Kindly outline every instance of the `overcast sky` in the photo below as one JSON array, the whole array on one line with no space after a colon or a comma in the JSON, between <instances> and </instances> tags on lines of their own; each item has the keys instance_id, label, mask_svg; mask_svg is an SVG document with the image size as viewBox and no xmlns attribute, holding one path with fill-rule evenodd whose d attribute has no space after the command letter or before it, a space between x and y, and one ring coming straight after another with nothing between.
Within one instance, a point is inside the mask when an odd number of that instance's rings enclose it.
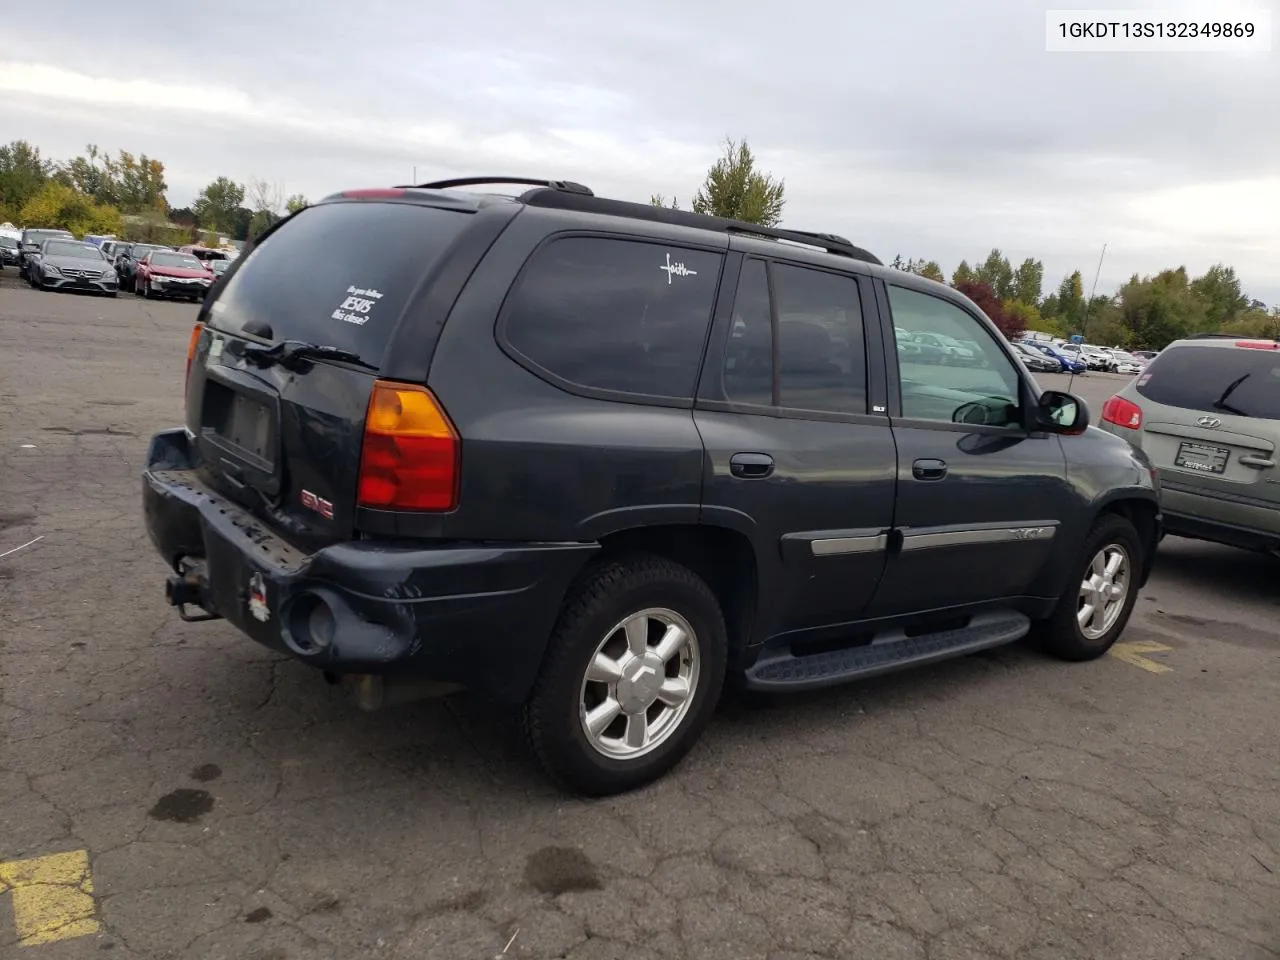
<instances>
[{"instance_id":1,"label":"overcast sky","mask_svg":"<svg viewBox=\"0 0 1280 960\"><path fill-rule=\"evenodd\" d=\"M1109 293L1130 275L1183 264L1197 274L1218 260L1236 266L1250 295L1280 304L1280 43L1259 54L1053 54L1045 52L1045 6L1023 0L903 0L898 4L744 0L651 0L643 4L474 0L462 6L400 0L222 0L215 4L59 0L54 20L40 14L6 17L0 55L0 142L25 137L59 160L90 144L157 156L166 164L170 204L183 207L213 177L264 178L313 198L344 188L451 176L494 173L580 180L599 193L643 201L657 191L687 203L727 135L748 138L763 168L786 180L785 226L842 233L888 260L896 254L937 259L947 271L998 246L1016 263L1031 255L1046 263L1046 291L1077 267L1089 288L1103 242L1109 244L1098 290ZM1280 25L1280 0L1244 0L1269 11Z\"/></svg>"}]
</instances>

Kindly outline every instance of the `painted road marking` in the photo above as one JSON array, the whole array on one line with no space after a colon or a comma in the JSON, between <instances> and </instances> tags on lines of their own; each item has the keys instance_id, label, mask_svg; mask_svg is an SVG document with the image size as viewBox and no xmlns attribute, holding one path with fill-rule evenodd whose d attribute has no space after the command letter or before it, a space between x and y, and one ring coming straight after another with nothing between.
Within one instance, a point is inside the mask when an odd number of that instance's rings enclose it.
<instances>
[{"instance_id":1,"label":"painted road marking","mask_svg":"<svg viewBox=\"0 0 1280 960\"><path fill-rule=\"evenodd\" d=\"M1118 659L1152 673L1159 674L1172 672L1172 668L1163 664L1147 658L1143 654L1170 652L1172 648L1156 641L1134 641L1132 642L1115 642L1110 651L1110 655Z\"/></svg>"},{"instance_id":2,"label":"painted road marking","mask_svg":"<svg viewBox=\"0 0 1280 960\"><path fill-rule=\"evenodd\" d=\"M87 851L79 850L0 864L0 894L11 893L15 920L20 946L31 946L94 934L98 929Z\"/></svg>"}]
</instances>

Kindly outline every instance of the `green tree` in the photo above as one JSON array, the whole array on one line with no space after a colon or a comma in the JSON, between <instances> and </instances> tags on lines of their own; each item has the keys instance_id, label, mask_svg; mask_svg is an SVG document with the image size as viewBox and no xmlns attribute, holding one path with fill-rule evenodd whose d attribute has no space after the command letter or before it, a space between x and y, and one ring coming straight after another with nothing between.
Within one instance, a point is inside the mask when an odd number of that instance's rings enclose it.
<instances>
[{"instance_id":1,"label":"green tree","mask_svg":"<svg viewBox=\"0 0 1280 960\"><path fill-rule=\"evenodd\" d=\"M1054 304L1056 316L1060 317L1065 329L1072 333L1078 333L1085 316L1082 274L1077 270L1063 280L1058 288Z\"/></svg>"},{"instance_id":2,"label":"green tree","mask_svg":"<svg viewBox=\"0 0 1280 960\"><path fill-rule=\"evenodd\" d=\"M1012 279L1012 295L1013 299L1033 307L1037 306L1041 303L1044 270L1042 262L1028 257L1014 272Z\"/></svg>"},{"instance_id":3,"label":"green tree","mask_svg":"<svg viewBox=\"0 0 1280 960\"><path fill-rule=\"evenodd\" d=\"M772 227L780 222L784 205L784 182L755 170L755 158L746 141L736 142L728 138L724 154L709 170L703 185L694 197L692 206L695 213L719 216Z\"/></svg>"},{"instance_id":4,"label":"green tree","mask_svg":"<svg viewBox=\"0 0 1280 960\"><path fill-rule=\"evenodd\" d=\"M44 185L22 208L19 215L23 223L45 227L66 229L79 236L90 234L119 233L122 224L120 211L113 207L96 203L92 197L65 184L51 180Z\"/></svg>"},{"instance_id":5,"label":"green tree","mask_svg":"<svg viewBox=\"0 0 1280 960\"><path fill-rule=\"evenodd\" d=\"M1117 293L1117 303L1121 318L1134 347L1161 349L1173 340L1192 333L1204 331L1207 325L1207 309L1204 300L1193 292L1185 266L1140 279L1135 275Z\"/></svg>"},{"instance_id":6,"label":"green tree","mask_svg":"<svg viewBox=\"0 0 1280 960\"><path fill-rule=\"evenodd\" d=\"M309 201L303 194L294 194L287 199L285 203L285 208L289 214L294 214L309 206Z\"/></svg>"},{"instance_id":7,"label":"green tree","mask_svg":"<svg viewBox=\"0 0 1280 960\"><path fill-rule=\"evenodd\" d=\"M914 272L918 273L920 276L942 283L946 282L945 276L939 264L933 260L920 264Z\"/></svg>"},{"instance_id":8,"label":"green tree","mask_svg":"<svg viewBox=\"0 0 1280 960\"><path fill-rule=\"evenodd\" d=\"M1215 329L1236 319L1250 307L1250 299L1243 294L1240 281L1232 268L1219 263L1208 269L1205 274L1190 283L1191 291L1204 302L1206 314L1206 321L1210 327Z\"/></svg>"},{"instance_id":9,"label":"green tree","mask_svg":"<svg viewBox=\"0 0 1280 960\"><path fill-rule=\"evenodd\" d=\"M225 177L218 177L202 190L193 204L192 210L201 226L214 229L226 233L235 232L241 220L237 213L244 203L245 195L245 187ZM244 239L243 235L236 238ZM250 218L253 211L249 211Z\"/></svg>"},{"instance_id":10,"label":"green tree","mask_svg":"<svg viewBox=\"0 0 1280 960\"><path fill-rule=\"evenodd\" d=\"M939 264L935 261L926 261L922 258L903 260L899 253L890 265L895 269L910 273L940 282L946 283L945 276Z\"/></svg>"},{"instance_id":11,"label":"green tree","mask_svg":"<svg viewBox=\"0 0 1280 960\"><path fill-rule=\"evenodd\" d=\"M662 194L652 194L649 202L652 206L676 210L680 209L676 198L672 197L669 204Z\"/></svg>"},{"instance_id":12,"label":"green tree","mask_svg":"<svg viewBox=\"0 0 1280 960\"><path fill-rule=\"evenodd\" d=\"M20 218L20 212L27 203L44 185L54 172L54 164L42 157L40 150L24 140L16 140L0 147L0 206L8 210L4 220Z\"/></svg>"},{"instance_id":13,"label":"green tree","mask_svg":"<svg viewBox=\"0 0 1280 960\"><path fill-rule=\"evenodd\" d=\"M1003 300L1013 297L1013 271L1009 261L998 248L991 250L986 259L977 269L975 278L978 282L985 283Z\"/></svg>"},{"instance_id":14,"label":"green tree","mask_svg":"<svg viewBox=\"0 0 1280 960\"><path fill-rule=\"evenodd\" d=\"M962 260L953 272L951 279L951 286L959 288L962 284L977 282L977 276L966 260Z\"/></svg>"}]
</instances>

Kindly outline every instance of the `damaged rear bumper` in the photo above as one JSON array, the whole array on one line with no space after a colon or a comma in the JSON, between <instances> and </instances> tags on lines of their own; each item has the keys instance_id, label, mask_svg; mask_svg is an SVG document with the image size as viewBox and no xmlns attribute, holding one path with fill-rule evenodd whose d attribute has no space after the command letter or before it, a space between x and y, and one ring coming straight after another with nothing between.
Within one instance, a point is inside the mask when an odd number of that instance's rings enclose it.
<instances>
[{"instance_id":1,"label":"damaged rear bumper","mask_svg":"<svg viewBox=\"0 0 1280 960\"><path fill-rule=\"evenodd\" d=\"M410 541L352 540L307 554L286 541L254 515L201 482L187 432L179 428L152 437L142 483L146 530L160 554L175 573L165 589L171 605L204 611L191 619L224 618L256 642L332 673L409 677L458 684L510 703L524 700L536 677L560 604L574 576L598 546L590 543L432 544Z\"/></svg>"}]
</instances>

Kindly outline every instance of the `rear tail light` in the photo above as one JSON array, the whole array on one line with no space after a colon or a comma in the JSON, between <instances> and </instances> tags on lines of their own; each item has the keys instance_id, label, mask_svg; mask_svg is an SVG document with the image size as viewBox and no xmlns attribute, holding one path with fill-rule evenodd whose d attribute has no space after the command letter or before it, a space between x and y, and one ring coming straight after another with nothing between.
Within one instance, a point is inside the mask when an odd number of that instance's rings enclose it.
<instances>
[{"instance_id":1,"label":"rear tail light","mask_svg":"<svg viewBox=\"0 0 1280 960\"><path fill-rule=\"evenodd\" d=\"M1240 340L1235 342L1235 346L1239 347L1255 349L1266 349L1273 350L1280 349L1280 342L1270 341Z\"/></svg>"},{"instance_id":2,"label":"rear tail light","mask_svg":"<svg viewBox=\"0 0 1280 960\"><path fill-rule=\"evenodd\" d=\"M422 386L378 380L374 382L365 422L358 482L357 506L381 509L426 511L448 511L455 508L458 496L460 440L446 414L429 390Z\"/></svg>"},{"instance_id":3,"label":"rear tail light","mask_svg":"<svg viewBox=\"0 0 1280 960\"><path fill-rule=\"evenodd\" d=\"M1119 395L1114 395L1105 402L1102 411L1102 421L1130 429L1138 429L1142 424L1142 411L1138 405Z\"/></svg>"},{"instance_id":4,"label":"rear tail light","mask_svg":"<svg viewBox=\"0 0 1280 960\"><path fill-rule=\"evenodd\" d=\"M191 332L188 347L184 380L189 380L190 369L203 328L203 323L196 323Z\"/></svg>"}]
</instances>

